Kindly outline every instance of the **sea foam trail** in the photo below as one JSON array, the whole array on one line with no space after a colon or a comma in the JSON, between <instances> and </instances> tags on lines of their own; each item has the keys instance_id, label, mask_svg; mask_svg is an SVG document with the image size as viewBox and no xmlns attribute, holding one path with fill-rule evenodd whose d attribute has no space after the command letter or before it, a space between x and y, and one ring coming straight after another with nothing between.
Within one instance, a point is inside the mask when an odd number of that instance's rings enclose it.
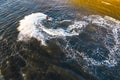
<instances>
[{"instance_id":1,"label":"sea foam trail","mask_svg":"<svg viewBox=\"0 0 120 80\"><path fill-rule=\"evenodd\" d=\"M75 59L78 63L80 62L78 56L81 56L88 64L86 65L94 65L98 66L103 65L110 67L116 66L119 60L120 62L119 56L120 58L120 50L119 52L120 44L120 21L112 18L108 16L103 17L98 15L94 15L86 16L83 17L83 20L79 21L74 21L73 24L70 25L66 28L65 29L61 27L57 28L49 28L44 25L44 21L47 21L46 16L48 16L42 13L34 13L27 16L25 16L25 18L20 21L20 24L18 28L17 28L19 32L18 39L20 41L27 41L33 38L38 39L36 40L41 41L41 45L47 46L46 41L54 38L59 38L64 39L62 40L66 43L65 45L59 44L58 46L63 48L66 53L69 53L66 55L72 59ZM75 49L74 50L74 45L71 45L69 41L65 39L68 37L68 36L72 38L72 37L77 36L83 31L84 31L85 28L89 27L89 24L92 24L97 26L98 27L102 28L102 27L108 31L103 38L104 40L104 44L105 46L109 51L108 57L107 57L102 54L100 54L100 48L98 48L91 54L95 55L98 54L105 57L105 59L101 61L98 61L92 57L89 56L89 54L85 54L84 52L79 52L79 50ZM114 40L114 45L112 46L107 43L109 43L108 39L111 35L113 36L112 40ZM77 41L76 44L79 44Z\"/></svg>"},{"instance_id":2,"label":"sea foam trail","mask_svg":"<svg viewBox=\"0 0 120 80\"><path fill-rule=\"evenodd\" d=\"M35 38L39 41L41 41L42 45L46 45L45 41L52 38L63 37L70 36L79 35L79 33L82 27L87 25L87 22L81 22L83 21L75 22L75 23L77 27L74 27L74 24L69 26L67 29L57 28L58 29L48 28L47 27L43 25L43 21L46 20L47 15L46 15L42 13L34 13L32 14L27 16L26 15L24 19L20 21L20 26L17 28L19 32L18 39L20 41L27 41L31 39L31 38ZM79 29L79 32L74 30L75 29L77 29L75 28Z\"/></svg>"}]
</instances>

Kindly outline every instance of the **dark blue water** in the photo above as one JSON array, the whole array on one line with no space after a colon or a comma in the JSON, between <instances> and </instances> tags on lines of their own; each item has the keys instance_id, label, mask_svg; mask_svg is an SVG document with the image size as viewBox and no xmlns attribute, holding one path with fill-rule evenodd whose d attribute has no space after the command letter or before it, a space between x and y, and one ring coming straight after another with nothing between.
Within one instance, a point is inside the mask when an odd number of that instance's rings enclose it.
<instances>
[{"instance_id":1,"label":"dark blue water","mask_svg":"<svg viewBox=\"0 0 120 80\"><path fill-rule=\"evenodd\" d=\"M105 27L90 23L79 35L70 37L69 36L65 39L61 38L55 38L47 41L45 42L49 45L47 46L42 46L38 40L33 38L29 41L28 42L18 41L18 37L19 31L16 29L19 25L19 21L25 17L23 16L29 15L36 12L41 12L46 14L58 20L83 20L82 17L88 15L90 15L95 12L90 12L86 10L80 9L82 10L78 10L72 7L65 3L69 3L67 1L63 1L41 0L22 0L24 1L18 0L1 0L0 3L0 74L0 80L120 80L120 74L119 61L120 54L119 56L120 51L118 46L116 51L113 50L113 55L112 53L111 55L112 51L110 50L115 49L113 45L120 45L116 42L120 37L120 32L116 33L112 32L113 29L109 28L105 28ZM59 27L63 27L67 26L63 24L58 26ZM107 62L106 60L112 61L110 62L112 63ZM116 34L119 37L115 38ZM89 23L89 21L85 20L85 21ZM116 54L113 56L114 53Z\"/></svg>"}]
</instances>

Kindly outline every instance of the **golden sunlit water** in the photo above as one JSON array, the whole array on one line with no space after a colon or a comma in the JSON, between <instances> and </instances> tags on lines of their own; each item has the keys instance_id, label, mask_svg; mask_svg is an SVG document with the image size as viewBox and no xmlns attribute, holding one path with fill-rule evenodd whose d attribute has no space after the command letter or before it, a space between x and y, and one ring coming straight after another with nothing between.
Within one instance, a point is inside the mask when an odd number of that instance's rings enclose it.
<instances>
[{"instance_id":1,"label":"golden sunlit water","mask_svg":"<svg viewBox=\"0 0 120 80\"><path fill-rule=\"evenodd\" d=\"M74 4L76 8L80 8L78 9L83 8L85 8L97 13L100 13L101 14L110 16L120 20L120 0L72 0L72 4Z\"/></svg>"}]
</instances>

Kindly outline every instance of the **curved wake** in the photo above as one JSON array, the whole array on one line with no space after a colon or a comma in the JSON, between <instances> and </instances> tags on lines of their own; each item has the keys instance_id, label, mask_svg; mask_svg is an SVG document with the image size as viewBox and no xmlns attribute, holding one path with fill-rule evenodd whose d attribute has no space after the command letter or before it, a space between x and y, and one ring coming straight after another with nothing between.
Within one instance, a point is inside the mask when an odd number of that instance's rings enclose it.
<instances>
[{"instance_id":1,"label":"curved wake","mask_svg":"<svg viewBox=\"0 0 120 80\"><path fill-rule=\"evenodd\" d=\"M63 37L70 36L79 35L79 32L80 31L82 27L87 25L87 22L81 22L83 21L75 22L75 26L74 24L69 26L67 29L58 28L56 29L52 28L48 28L44 26L43 22L46 21L47 23L46 17L48 16L42 13L35 13L30 15L29 15L24 18L24 19L20 21L20 26L18 27L18 31L20 32L18 36L18 40L21 41L26 41L32 38L36 38L37 40L42 42L42 45L46 45L45 41L50 39L52 38ZM79 29L80 30L78 31L75 31L75 29Z\"/></svg>"},{"instance_id":2,"label":"curved wake","mask_svg":"<svg viewBox=\"0 0 120 80\"><path fill-rule=\"evenodd\" d=\"M119 51L120 45L120 21L119 21L107 16L103 17L98 15L93 15L82 17L84 18L80 21L71 21L71 23L67 28L59 27L56 28L52 27L46 27L44 24L44 22L48 23L52 23L52 20L51 22L47 21L46 16L48 16L42 13L34 13L32 14L27 16L22 20L20 21L20 25L18 28L19 33L18 38L19 41L27 41L31 39L31 38L35 38L39 41L41 41L41 45L47 46L47 45L46 41L51 39L58 38L62 39L65 44L59 42L59 40L57 41L57 45L62 48L65 53L66 53L66 57L70 58L68 59L73 59L77 61L78 63L81 62L81 56L83 61L86 61L86 65L89 66L94 65L98 66L103 65L110 67L114 67L118 63L120 55L120 49ZM52 25L62 24L59 22L55 23ZM61 22L65 23L67 22L67 20ZM82 34L87 35L87 37L83 36L82 35ZM95 33L92 33L93 32ZM92 35L93 34L95 35ZM83 39L85 40L82 40ZM112 42L114 43L111 43Z\"/></svg>"}]
</instances>

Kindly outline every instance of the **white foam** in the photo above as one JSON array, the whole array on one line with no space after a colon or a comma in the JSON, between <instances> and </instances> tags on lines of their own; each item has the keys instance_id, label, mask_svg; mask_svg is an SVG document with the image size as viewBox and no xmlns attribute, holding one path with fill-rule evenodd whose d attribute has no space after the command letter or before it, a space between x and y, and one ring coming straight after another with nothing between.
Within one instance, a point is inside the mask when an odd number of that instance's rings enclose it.
<instances>
[{"instance_id":1,"label":"white foam","mask_svg":"<svg viewBox=\"0 0 120 80\"><path fill-rule=\"evenodd\" d=\"M71 48L66 48L64 49L68 50L68 56L72 58L73 59L77 59L75 60L79 63L80 62L78 56L82 56L80 57L84 58L82 59L86 61L88 66L93 66L91 65L99 66L104 65L109 67L113 67L117 65L118 64L118 60L116 56L116 55L120 55L119 53L120 53L120 52L117 52L119 50L120 46L120 36L119 38L120 32L120 21L108 16L103 17L99 15L89 15L91 16L86 16L82 18L86 21L82 21L83 24L83 22L87 23L87 25L84 25L84 27L88 27L86 26L89 24L93 24L99 27L103 27L107 29L107 30L111 30L112 33L111 33L113 37L114 42L115 42L113 47L110 47L110 45L105 44L105 47L109 50L110 54L109 52L108 57L104 56L104 55L102 56L106 57L106 59L101 61L97 61L93 58L91 57L87 57L89 56L85 55L85 53L77 51ZM79 21L78 23L76 21L74 25L69 27L69 29L73 30L72 29L76 30L75 29L75 28L78 29L82 26L78 25L76 25L82 23ZM83 25L82 27L83 29ZM94 52L93 54L95 54ZM109 35L109 32L108 33ZM73 53L70 53L71 52Z\"/></svg>"},{"instance_id":2,"label":"white foam","mask_svg":"<svg viewBox=\"0 0 120 80\"><path fill-rule=\"evenodd\" d=\"M80 62L79 61L78 56L75 54L78 54L83 57L83 58L87 63L88 61L88 65L103 65L107 66L112 67L116 65L117 65L116 54L118 55L119 54L120 56L119 52L117 53L115 52L119 49L120 45L120 41L119 37L120 33L120 21L119 21L108 16L103 17L98 15L92 15L83 17L84 21L74 21L74 23L73 24L68 26L66 29L60 28L55 29L53 28L47 28L47 27L43 25L43 20L46 20L46 15L42 13L34 13L27 16L25 16L25 18L20 21L20 24L18 28L17 28L19 32L18 39L20 41L27 41L31 39L32 38L34 38L41 42L42 45L47 46L46 41L47 40L49 40L53 38L62 38L66 43L66 46L59 45L61 46L67 51L64 51L70 53L66 56L70 56L70 57L75 59L76 57L76 61ZM108 50L109 50L110 54L108 55L109 57L102 61L97 61L94 59L90 57L88 57L82 53L73 49L68 45L67 44L68 41L64 40L67 36L76 36L80 34L83 29L87 27L88 24L94 24L100 27L103 27L107 29L112 31L113 32L112 34L114 37L115 45L112 47L111 47L108 45L107 44L105 45ZM63 23L65 20L62 22Z\"/></svg>"},{"instance_id":3,"label":"white foam","mask_svg":"<svg viewBox=\"0 0 120 80\"><path fill-rule=\"evenodd\" d=\"M111 30L112 34L111 34L113 37L114 42L115 42L113 47L110 47L110 45L105 44L105 46L109 51L110 53L108 55L109 57L104 60L100 62L96 61L91 58L90 57L88 63L90 61L92 64L97 65L105 65L111 67L115 67L113 66L117 65L118 62L116 58L117 58L116 55L120 55L119 53L120 53L120 52L117 52L119 50L120 46L120 36L119 38L120 32L120 21L108 16L103 17L98 15L91 15L89 16L85 16L84 19L90 24L94 24L100 27L103 27L107 29L107 30ZM89 58L85 59L88 60L88 59Z\"/></svg>"},{"instance_id":4,"label":"white foam","mask_svg":"<svg viewBox=\"0 0 120 80\"><path fill-rule=\"evenodd\" d=\"M120 21L108 16L103 17L99 15L91 15L89 16L85 16L84 19L90 23L103 27L110 28L120 28Z\"/></svg>"},{"instance_id":5,"label":"white foam","mask_svg":"<svg viewBox=\"0 0 120 80\"><path fill-rule=\"evenodd\" d=\"M31 39L32 38L36 38L37 40L42 42L42 45L46 45L45 41L48 39L60 37L64 37L69 36L79 35L80 29L79 32L72 30L77 27L73 27L74 25L67 26L69 27L65 30L61 28L53 29L54 28L49 29L51 28L47 28L42 24L43 22L41 21L46 20L46 16L48 16L42 13L33 13L33 14L26 16L25 17L25 18L20 21L20 26L17 28L19 32L18 39L20 41L27 41ZM87 23L83 22L83 23L81 22L77 22L77 24L75 23L77 25L81 25L76 28L80 28L79 29L83 26L87 25ZM71 28L72 27L74 28Z\"/></svg>"}]
</instances>

